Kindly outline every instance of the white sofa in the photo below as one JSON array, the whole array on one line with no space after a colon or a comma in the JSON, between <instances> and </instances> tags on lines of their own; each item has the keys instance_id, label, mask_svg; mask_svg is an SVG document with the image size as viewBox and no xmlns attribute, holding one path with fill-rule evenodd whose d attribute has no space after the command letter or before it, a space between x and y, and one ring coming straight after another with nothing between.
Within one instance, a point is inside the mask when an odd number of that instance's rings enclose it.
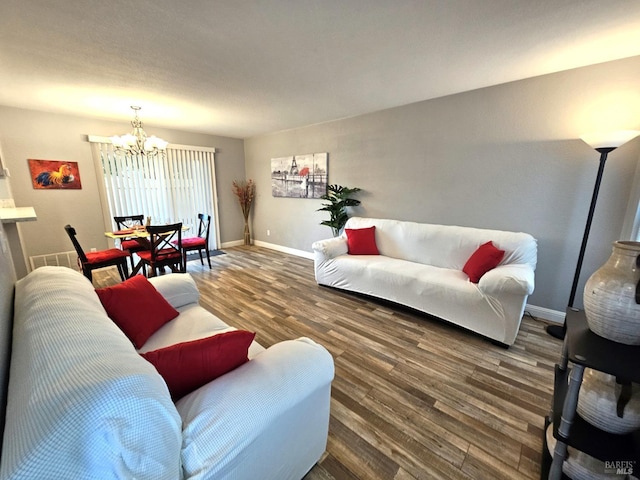
<instances>
[{"instance_id":1,"label":"white sofa","mask_svg":"<svg viewBox=\"0 0 640 480\"><path fill-rule=\"evenodd\" d=\"M334 372L333 361L327 350L307 338L285 341L265 349L254 341L249 350L250 361L214 380L173 403L164 380L139 353L231 330L225 323L198 305L198 289L189 274L171 274L149 280L180 314L157 331L138 351L106 314L90 282L79 273L64 267L41 267L16 283L13 337L6 417L0 469L0 479L149 479L300 479L319 460L326 447L329 417L330 387Z\"/></svg>"},{"instance_id":2,"label":"white sofa","mask_svg":"<svg viewBox=\"0 0 640 480\"><path fill-rule=\"evenodd\" d=\"M527 298L534 291L534 275L537 259L537 242L530 234L454 226L448 226L383 219L351 217L344 228L357 229L375 226L375 241L380 255L349 255L346 235L313 243L315 275L318 284L374 296L413 308L458 325L487 337L503 345L512 345L517 335ZM462 269L469 258L479 246L489 241L506 253L497 267L483 275L478 283L472 283Z\"/></svg>"}]
</instances>

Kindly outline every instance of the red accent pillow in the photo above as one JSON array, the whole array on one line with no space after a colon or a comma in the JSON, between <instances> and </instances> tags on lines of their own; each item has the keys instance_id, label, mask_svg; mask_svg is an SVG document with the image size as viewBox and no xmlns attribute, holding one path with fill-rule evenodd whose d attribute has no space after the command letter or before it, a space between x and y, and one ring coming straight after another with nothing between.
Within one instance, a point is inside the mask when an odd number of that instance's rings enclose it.
<instances>
[{"instance_id":1,"label":"red accent pillow","mask_svg":"<svg viewBox=\"0 0 640 480\"><path fill-rule=\"evenodd\" d=\"M243 330L235 330L196 340L178 344L141 354L148 362L152 363L167 385L174 401L247 362L248 358L248 349L255 337L255 333Z\"/></svg>"},{"instance_id":2,"label":"red accent pillow","mask_svg":"<svg viewBox=\"0 0 640 480\"><path fill-rule=\"evenodd\" d=\"M354 255L379 255L375 239L375 226L358 229L344 229L347 236L348 249L348 253Z\"/></svg>"},{"instance_id":3,"label":"red accent pillow","mask_svg":"<svg viewBox=\"0 0 640 480\"><path fill-rule=\"evenodd\" d=\"M489 241L479 247L471 256L467 261L463 268L463 272L467 274L471 282L478 283L480 279L484 274L497 266L504 257L505 251L495 247L491 241Z\"/></svg>"},{"instance_id":4,"label":"red accent pillow","mask_svg":"<svg viewBox=\"0 0 640 480\"><path fill-rule=\"evenodd\" d=\"M170 305L167 301L143 275L135 275L120 284L95 290L108 315L134 344L136 348L141 348L150 336L166 323L179 315L178 311Z\"/></svg>"}]
</instances>

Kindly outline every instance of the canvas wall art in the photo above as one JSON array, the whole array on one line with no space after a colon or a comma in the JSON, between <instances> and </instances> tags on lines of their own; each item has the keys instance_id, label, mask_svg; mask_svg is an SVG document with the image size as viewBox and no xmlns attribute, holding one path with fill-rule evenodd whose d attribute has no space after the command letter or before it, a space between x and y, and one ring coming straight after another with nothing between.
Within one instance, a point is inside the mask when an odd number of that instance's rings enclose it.
<instances>
[{"instance_id":1,"label":"canvas wall art","mask_svg":"<svg viewBox=\"0 0 640 480\"><path fill-rule=\"evenodd\" d=\"M81 181L77 162L50 160L46 160L28 159L29 168L34 189L81 189Z\"/></svg>"},{"instance_id":2,"label":"canvas wall art","mask_svg":"<svg viewBox=\"0 0 640 480\"><path fill-rule=\"evenodd\" d=\"M271 159L272 196L277 197L308 198L319 198L327 192L328 153L319 153L298 155Z\"/></svg>"}]
</instances>

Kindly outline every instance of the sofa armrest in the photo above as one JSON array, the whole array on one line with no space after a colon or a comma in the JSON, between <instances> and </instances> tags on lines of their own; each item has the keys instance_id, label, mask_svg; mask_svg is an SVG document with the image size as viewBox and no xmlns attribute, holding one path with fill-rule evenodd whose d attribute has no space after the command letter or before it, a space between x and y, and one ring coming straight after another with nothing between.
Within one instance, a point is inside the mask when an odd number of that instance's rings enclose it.
<instances>
[{"instance_id":1,"label":"sofa armrest","mask_svg":"<svg viewBox=\"0 0 640 480\"><path fill-rule=\"evenodd\" d=\"M312 244L312 248L316 254L316 258L319 260L327 260L348 253L348 247L346 238L342 236L333 238L317 241Z\"/></svg>"},{"instance_id":2,"label":"sofa armrest","mask_svg":"<svg viewBox=\"0 0 640 480\"><path fill-rule=\"evenodd\" d=\"M183 421L183 443L182 458L185 478L253 478L256 468L261 468L261 478L301 478L319 458L326 446L329 419L330 385L334 375L333 359L324 347L306 338L277 343L238 368L220 377L179 400L176 405ZM282 473L293 470L305 459L309 462L297 476ZM251 461L247 462L246 449L251 449ZM280 472L275 474L269 470L274 465Z\"/></svg>"},{"instance_id":3,"label":"sofa armrest","mask_svg":"<svg viewBox=\"0 0 640 480\"><path fill-rule=\"evenodd\" d=\"M149 278L149 281L172 306L177 309L189 304L199 303L199 292L196 284L190 274L186 273L177 273L175 274L158 276Z\"/></svg>"},{"instance_id":4,"label":"sofa armrest","mask_svg":"<svg viewBox=\"0 0 640 480\"><path fill-rule=\"evenodd\" d=\"M512 264L510 265L501 265L483 275L478 284L479 289L483 292L489 294L494 294L504 292L519 295L531 295L534 290L534 271L529 265L519 264Z\"/></svg>"}]
</instances>

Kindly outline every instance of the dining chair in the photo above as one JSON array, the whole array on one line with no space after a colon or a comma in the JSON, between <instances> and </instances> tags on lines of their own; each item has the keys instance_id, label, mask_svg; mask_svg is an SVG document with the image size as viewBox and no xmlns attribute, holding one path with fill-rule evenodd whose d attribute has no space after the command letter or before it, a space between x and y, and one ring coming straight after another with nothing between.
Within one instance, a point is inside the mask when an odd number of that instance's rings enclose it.
<instances>
[{"instance_id":1,"label":"dining chair","mask_svg":"<svg viewBox=\"0 0 640 480\"><path fill-rule=\"evenodd\" d=\"M118 230L126 230L131 228L134 226L143 226L144 219L144 215L131 215L127 216L114 216L113 218ZM122 238L119 243L120 248L123 250L128 250L131 254L136 253L136 254L140 251L148 250L150 248L138 240L131 238ZM131 255L130 259L132 271L135 267L133 258Z\"/></svg>"},{"instance_id":2,"label":"dining chair","mask_svg":"<svg viewBox=\"0 0 640 480\"><path fill-rule=\"evenodd\" d=\"M96 269L111 266L116 266L123 281L128 278L129 273L127 263L127 258L131 258L128 250L122 250L117 248L85 253L76 237L77 235L75 228L66 224L65 229L78 255L78 263L85 277L92 281L92 271Z\"/></svg>"},{"instance_id":3,"label":"dining chair","mask_svg":"<svg viewBox=\"0 0 640 480\"><path fill-rule=\"evenodd\" d=\"M204 266L204 261L202 251L206 254L209 267L211 269L211 264L209 250L209 238L211 215L198 214L199 224L198 229L198 233L196 237L189 237L182 239L182 248L181 248L183 260L183 269L186 273L187 253L191 251L198 251L202 265Z\"/></svg>"},{"instance_id":4,"label":"dining chair","mask_svg":"<svg viewBox=\"0 0 640 480\"><path fill-rule=\"evenodd\" d=\"M176 223L167 225L150 225L145 228L149 234L149 238L151 249L138 252L140 258L143 265L143 271L146 275L146 266L149 265L149 276L154 276L158 273L163 273L166 266L173 272L184 272L183 267L181 247L182 235L182 223Z\"/></svg>"}]
</instances>

